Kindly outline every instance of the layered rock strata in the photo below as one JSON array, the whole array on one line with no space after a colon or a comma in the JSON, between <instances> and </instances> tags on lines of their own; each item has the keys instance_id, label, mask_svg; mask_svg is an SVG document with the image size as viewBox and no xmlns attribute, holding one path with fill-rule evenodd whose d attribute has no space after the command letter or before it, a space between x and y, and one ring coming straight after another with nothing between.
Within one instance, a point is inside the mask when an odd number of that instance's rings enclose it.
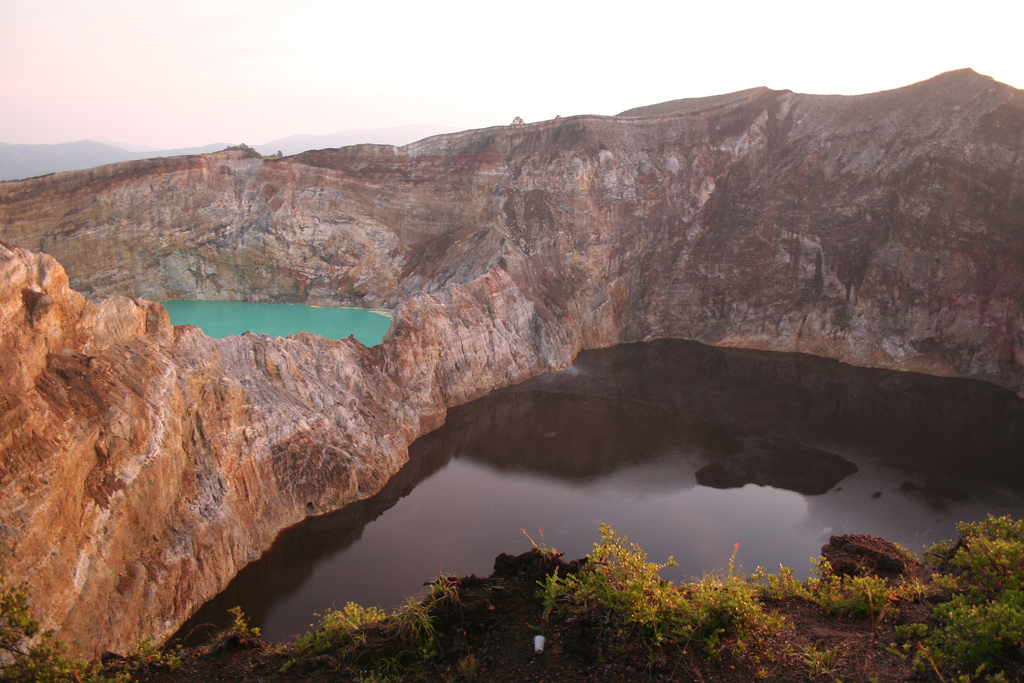
<instances>
[{"instance_id":1,"label":"layered rock strata","mask_svg":"<svg viewBox=\"0 0 1024 683\"><path fill-rule=\"evenodd\" d=\"M443 422L446 409L570 361L580 349L657 337L684 337L715 344L810 352L857 364L981 378L1021 392L1024 375L1024 93L966 70L895 91L852 97L827 97L754 89L650 117L580 117L442 136L403 147L361 146L262 161L236 152L129 163L0 185L0 257L3 323L0 410L0 569L13 580L26 582L43 623L87 652L129 648L138 637L164 637L289 524L373 493L403 464L410 441ZM252 335L212 341L193 328L172 328L162 307L122 295L398 306L392 330L378 348L304 335L278 340Z\"/></svg>"},{"instance_id":2,"label":"layered rock strata","mask_svg":"<svg viewBox=\"0 0 1024 683\"><path fill-rule=\"evenodd\" d=\"M241 152L134 162L0 185L0 239L55 256L68 269L73 287L96 299L117 294L146 298L215 298L391 307L412 294L467 282L497 266L506 271L527 298L558 315L607 307L597 334L628 341L656 337L684 337L711 343L814 353L858 364L985 379L1020 392L1024 371L1024 332L1020 316L1024 273L1024 93L966 69L897 90L852 97L803 95L763 88L679 104L682 110L651 117L577 117L435 137L401 148L365 145L274 160L249 159ZM573 327L581 344L600 324Z\"/></svg>"},{"instance_id":3,"label":"layered rock strata","mask_svg":"<svg viewBox=\"0 0 1024 683\"><path fill-rule=\"evenodd\" d=\"M369 350L353 339L334 341L303 333L285 340L250 334L215 341L193 327L172 327L160 305L116 296L96 306L70 289L63 269L50 257L0 243L0 299L3 303L0 378L0 565L7 580L24 584L43 624L88 653L129 650L140 637L165 638L244 566L269 546L279 529L375 493L406 460L408 443L441 424L448 405L464 402L549 367L535 340L532 310L505 272L497 270L438 293L410 298L400 309L388 341Z\"/></svg>"}]
</instances>

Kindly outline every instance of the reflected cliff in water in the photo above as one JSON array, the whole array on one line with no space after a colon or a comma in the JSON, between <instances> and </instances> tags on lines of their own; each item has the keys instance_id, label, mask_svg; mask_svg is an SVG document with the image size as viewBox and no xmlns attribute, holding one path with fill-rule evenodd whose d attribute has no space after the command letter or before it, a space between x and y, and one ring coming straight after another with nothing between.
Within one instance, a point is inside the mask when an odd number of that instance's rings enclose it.
<instances>
[{"instance_id":1,"label":"reflected cliff in water","mask_svg":"<svg viewBox=\"0 0 1024 683\"><path fill-rule=\"evenodd\" d=\"M412 444L409 463L377 496L287 530L264 557L241 572L224 593L203 608L181 633L203 623L226 623L226 609L239 604L268 639L279 640L310 627L314 613L352 601L392 607L438 574L488 574L495 554L529 549L521 529L572 557L585 555L597 538L597 524L605 521L644 547L654 561L673 555L680 564L664 575L675 581L724 567L735 542L741 543L738 561L746 567L788 565L804 575L830 533L865 533L884 536L919 551L926 543L955 535L954 522L993 514L1024 514L1024 402L1008 391L983 383L852 367L811 356L713 348L690 342L665 340L582 353L570 370L547 374L451 411L444 427Z\"/></svg>"}]
</instances>

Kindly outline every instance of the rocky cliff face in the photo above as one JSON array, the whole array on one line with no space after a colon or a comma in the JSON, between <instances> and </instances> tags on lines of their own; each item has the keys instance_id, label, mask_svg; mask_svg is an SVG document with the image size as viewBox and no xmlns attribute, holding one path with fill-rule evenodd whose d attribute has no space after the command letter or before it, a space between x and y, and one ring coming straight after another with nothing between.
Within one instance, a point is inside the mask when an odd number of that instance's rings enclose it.
<instances>
[{"instance_id":1,"label":"rocky cliff face","mask_svg":"<svg viewBox=\"0 0 1024 683\"><path fill-rule=\"evenodd\" d=\"M441 423L447 408L570 361L580 349L655 337L685 337L715 344L809 352L853 363L985 379L1021 393L1024 374L1024 93L964 70L895 91L852 97L824 97L755 89L651 117L580 117L442 136L403 147L359 146L267 161L233 153L140 162L0 184L0 238L17 245L1 248L3 324L0 412L2 567L5 575L26 581L46 624L87 651L130 646L138 636L164 637L288 524L373 493L403 463L411 440ZM161 307L116 295L398 306L390 335L375 349L304 335L282 341L251 335L220 340L169 325Z\"/></svg>"},{"instance_id":2,"label":"rocky cliff face","mask_svg":"<svg viewBox=\"0 0 1024 683\"><path fill-rule=\"evenodd\" d=\"M95 299L118 294L147 298L216 298L390 307L412 294L468 281L498 266L509 274L526 297L572 323L562 326L576 344L593 345L590 334L622 341L671 336L722 344L805 351L859 364L983 378L1020 391L1024 364L1020 310L1024 271L1021 220L1024 210L1024 93L966 69L898 90L853 97L803 95L760 89L685 103L680 111L652 117L578 117L436 137L402 148L366 146L311 152L279 160L252 159L235 153L136 162L0 185L0 239L55 256L68 270L73 287Z\"/></svg>"},{"instance_id":3,"label":"rocky cliff face","mask_svg":"<svg viewBox=\"0 0 1024 683\"><path fill-rule=\"evenodd\" d=\"M0 565L7 580L26 583L31 603L48 627L89 653L129 650L140 637L166 637L240 569L267 548L279 530L310 515L332 510L376 492L406 460L408 443L441 423L448 405L467 401L548 367L534 340L532 309L505 273L497 271L436 294L413 297L403 304L389 341L370 350L353 340L333 341L307 334L284 340L249 334L222 340L207 339L197 328L173 328L161 306L117 296L95 306L70 289L64 271L51 257L0 244L2 320L0 423Z\"/></svg>"}]
</instances>

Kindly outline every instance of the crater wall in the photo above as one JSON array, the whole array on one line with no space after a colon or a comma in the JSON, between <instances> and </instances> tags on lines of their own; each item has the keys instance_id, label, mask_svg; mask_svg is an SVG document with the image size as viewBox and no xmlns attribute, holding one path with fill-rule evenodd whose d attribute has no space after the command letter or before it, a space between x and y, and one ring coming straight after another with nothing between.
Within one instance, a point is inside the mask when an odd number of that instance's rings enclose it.
<instances>
[{"instance_id":1,"label":"crater wall","mask_svg":"<svg viewBox=\"0 0 1024 683\"><path fill-rule=\"evenodd\" d=\"M687 338L718 345L805 352L862 365L984 379L1021 394L1024 375L1024 93L965 69L897 90L852 97L812 96L758 88L652 117L577 117L433 137L405 147L359 146L265 161L234 152L127 163L0 184L0 307L3 317L0 375L0 570L13 581L25 582L43 623L87 653L130 648L139 637L163 638L269 545L280 528L374 493L405 462L410 441L441 424L447 409L550 369L566 367L580 350L652 338ZM285 340L251 334L214 341L193 328L172 328L162 308L146 299L207 298L396 307L392 330L377 348L301 334Z\"/></svg>"}]
</instances>

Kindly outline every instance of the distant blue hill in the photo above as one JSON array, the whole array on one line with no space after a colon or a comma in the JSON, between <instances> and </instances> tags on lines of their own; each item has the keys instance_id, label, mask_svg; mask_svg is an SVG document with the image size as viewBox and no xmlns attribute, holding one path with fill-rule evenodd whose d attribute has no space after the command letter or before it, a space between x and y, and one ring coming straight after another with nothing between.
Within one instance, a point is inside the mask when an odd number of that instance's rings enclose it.
<instances>
[{"instance_id":1,"label":"distant blue hill","mask_svg":"<svg viewBox=\"0 0 1024 683\"><path fill-rule=\"evenodd\" d=\"M57 144L16 144L0 143L0 181L28 178L58 172L84 169L122 161L160 157L208 153L222 150L233 143L215 143L200 147L134 152L113 145L87 140L76 142ZM427 137L457 130L449 127L414 124L395 128L359 129L324 135L297 135L254 146L262 154L273 154L280 151L286 156L313 149L332 148L363 143L402 145Z\"/></svg>"},{"instance_id":2,"label":"distant blue hill","mask_svg":"<svg viewBox=\"0 0 1024 683\"><path fill-rule=\"evenodd\" d=\"M56 171L72 170L124 160L130 153L113 146L87 140L57 145L37 145L0 143L0 180L4 180L30 177Z\"/></svg>"},{"instance_id":3,"label":"distant blue hill","mask_svg":"<svg viewBox=\"0 0 1024 683\"><path fill-rule=\"evenodd\" d=\"M0 143L0 180L21 179L58 172L83 169L128 160L205 153L222 150L227 144L219 143L193 148L139 152L133 152L114 146L89 140L58 144L16 144Z\"/></svg>"}]
</instances>

